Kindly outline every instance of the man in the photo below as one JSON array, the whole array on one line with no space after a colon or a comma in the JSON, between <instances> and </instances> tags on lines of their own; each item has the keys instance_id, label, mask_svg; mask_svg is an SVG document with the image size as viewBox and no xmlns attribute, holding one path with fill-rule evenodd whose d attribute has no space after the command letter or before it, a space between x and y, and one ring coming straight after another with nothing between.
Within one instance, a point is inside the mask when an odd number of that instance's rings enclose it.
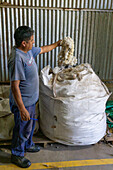
<instances>
[{"instance_id":1,"label":"man","mask_svg":"<svg viewBox=\"0 0 113 170\"><path fill-rule=\"evenodd\" d=\"M39 54L41 54L50 51L60 45L60 40L53 44L45 46L40 47L33 47L34 39L33 33L35 32L29 27L27 26L21 26L16 29L14 36L16 45L12 50L11 54L8 60L8 64L10 81L11 88L10 95L10 106L12 113L14 113L15 126L13 132L12 145L12 149L11 162L23 168L27 168L31 165L30 161L24 157L24 153L27 152L37 152L40 150L39 146L35 146L35 145L32 140L33 133L35 126L35 120L33 120L35 117L35 105L39 97L39 83L37 66L35 62L35 57Z\"/></svg>"}]
</instances>

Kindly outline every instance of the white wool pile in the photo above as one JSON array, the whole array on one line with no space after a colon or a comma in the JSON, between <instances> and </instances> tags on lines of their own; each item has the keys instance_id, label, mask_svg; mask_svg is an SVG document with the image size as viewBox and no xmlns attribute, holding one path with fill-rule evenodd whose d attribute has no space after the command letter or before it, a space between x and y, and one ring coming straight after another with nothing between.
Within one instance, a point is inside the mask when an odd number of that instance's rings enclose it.
<instances>
[{"instance_id":1,"label":"white wool pile","mask_svg":"<svg viewBox=\"0 0 113 170\"><path fill-rule=\"evenodd\" d=\"M62 44L62 48L58 55L58 65L59 67L69 65L74 66L72 65L76 65L77 61L76 57L74 55L73 57L74 47L74 43L73 39L69 37L65 37L63 41L62 39L61 46Z\"/></svg>"}]
</instances>

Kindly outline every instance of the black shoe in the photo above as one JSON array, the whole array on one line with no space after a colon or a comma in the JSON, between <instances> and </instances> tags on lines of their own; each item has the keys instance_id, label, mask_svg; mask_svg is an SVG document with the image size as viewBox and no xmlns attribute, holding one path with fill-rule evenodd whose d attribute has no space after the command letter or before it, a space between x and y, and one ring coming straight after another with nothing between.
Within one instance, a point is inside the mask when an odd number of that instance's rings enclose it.
<instances>
[{"instance_id":1,"label":"black shoe","mask_svg":"<svg viewBox=\"0 0 113 170\"><path fill-rule=\"evenodd\" d=\"M40 151L40 147L38 145L34 145L34 146L29 147L31 148L26 149L26 152L39 152Z\"/></svg>"},{"instance_id":2,"label":"black shoe","mask_svg":"<svg viewBox=\"0 0 113 170\"><path fill-rule=\"evenodd\" d=\"M31 164L31 162L27 159L24 157L17 156L15 155L11 155L11 162L22 168L28 168Z\"/></svg>"}]
</instances>

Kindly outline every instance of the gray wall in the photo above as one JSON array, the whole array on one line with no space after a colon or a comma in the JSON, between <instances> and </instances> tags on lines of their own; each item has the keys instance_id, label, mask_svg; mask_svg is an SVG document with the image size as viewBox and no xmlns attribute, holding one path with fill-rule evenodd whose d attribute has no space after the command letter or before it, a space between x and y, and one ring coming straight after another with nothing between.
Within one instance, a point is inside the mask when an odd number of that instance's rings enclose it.
<instances>
[{"instance_id":1,"label":"gray wall","mask_svg":"<svg viewBox=\"0 0 113 170\"><path fill-rule=\"evenodd\" d=\"M7 81L8 79L7 59L11 51L11 47L15 44L13 36L16 28L21 25L27 25L31 27L35 30L35 46L40 46L47 45L53 43L58 40L68 36L72 37L75 43L75 50L74 54L78 59L78 64L86 62L90 63L95 71L101 79L113 79L113 1L111 0L50 0L0 0L0 62L0 81ZM39 71L45 66L49 64L54 68L57 64L57 57L60 47L59 47L51 52L37 56L37 62L36 60Z\"/></svg>"}]
</instances>

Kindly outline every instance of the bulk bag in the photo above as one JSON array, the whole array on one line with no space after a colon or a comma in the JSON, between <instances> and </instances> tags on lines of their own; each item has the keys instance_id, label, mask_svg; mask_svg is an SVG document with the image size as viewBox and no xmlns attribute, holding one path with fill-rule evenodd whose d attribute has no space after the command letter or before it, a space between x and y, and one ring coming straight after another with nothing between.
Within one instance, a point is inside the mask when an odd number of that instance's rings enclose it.
<instances>
[{"instance_id":1,"label":"bulk bag","mask_svg":"<svg viewBox=\"0 0 113 170\"><path fill-rule=\"evenodd\" d=\"M60 68L55 68L52 72L50 66L46 66L41 72L40 77L40 88L39 86L40 93L39 97L40 119L40 126L42 131L44 135L56 142L68 145L88 145L97 143L106 133L106 116L105 112L106 102L110 95L110 94L107 88L104 84L95 73L89 64L85 63L87 64L82 64L75 67L65 69L61 70Z\"/></svg>"}]
</instances>

